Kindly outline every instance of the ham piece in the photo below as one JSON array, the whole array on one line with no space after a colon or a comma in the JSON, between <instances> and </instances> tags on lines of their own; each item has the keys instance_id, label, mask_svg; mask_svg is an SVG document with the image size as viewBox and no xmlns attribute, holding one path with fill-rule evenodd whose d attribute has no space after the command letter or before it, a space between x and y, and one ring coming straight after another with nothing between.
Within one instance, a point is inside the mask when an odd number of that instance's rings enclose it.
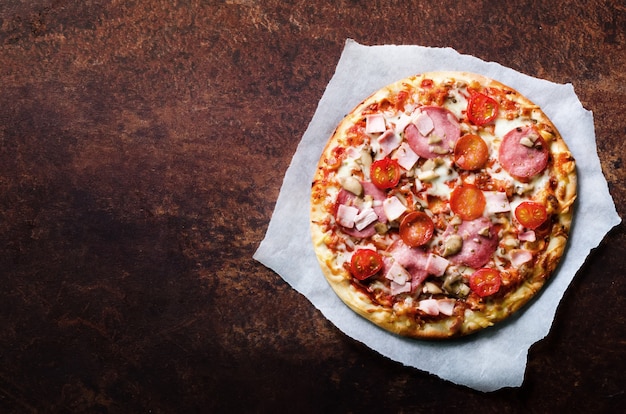
<instances>
[{"instance_id":1,"label":"ham piece","mask_svg":"<svg viewBox=\"0 0 626 414\"><path fill-rule=\"evenodd\" d=\"M379 155L385 157L397 148L399 147L402 142L402 137L396 134L394 130L388 128L377 140L380 146Z\"/></svg>"},{"instance_id":2,"label":"ham piece","mask_svg":"<svg viewBox=\"0 0 626 414\"><path fill-rule=\"evenodd\" d=\"M532 242L536 241L536 235L534 231L533 230L529 230L518 234L518 237L520 241L527 241Z\"/></svg>"},{"instance_id":3,"label":"ham piece","mask_svg":"<svg viewBox=\"0 0 626 414\"><path fill-rule=\"evenodd\" d=\"M365 132L369 134L370 133L376 133L385 132L386 128L384 116L381 114L371 114L366 116L366 127Z\"/></svg>"},{"instance_id":4,"label":"ham piece","mask_svg":"<svg viewBox=\"0 0 626 414\"><path fill-rule=\"evenodd\" d=\"M507 212L511 210L509 202L507 196L505 192L485 191L483 193L485 197L486 201L486 207L485 207L487 215L498 213Z\"/></svg>"},{"instance_id":5,"label":"ham piece","mask_svg":"<svg viewBox=\"0 0 626 414\"><path fill-rule=\"evenodd\" d=\"M453 264L466 265L476 269L482 267L490 260L498 245L498 237L489 219L485 217L481 217L471 221L463 221L458 227L450 224L442 236L444 241L449 237L454 234L460 235L463 241L461 250L457 253L446 258Z\"/></svg>"},{"instance_id":6,"label":"ham piece","mask_svg":"<svg viewBox=\"0 0 626 414\"><path fill-rule=\"evenodd\" d=\"M395 196L390 196L392 197L386 198L383 202L383 209L388 220L393 221L399 218L407 209L401 201Z\"/></svg>"},{"instance_id":7,"label":"ham piece","mask_svg":"<svg viewBox=\"0 0 626 414\"><path fill-rule=\"evenodd\" d=\"M343 232L353 237L360 238L372 237L376 232L374 227L376 222L387 223L387 218L383 206L383 202L386 198L386 193L377 188L372 182L362 181L363 192L365 196L370 196L373 200L373 204L371 210L365 209L361 211L355 206L358 196L342 188L339 192L336 203L335 218L340 225ZM372 215L372 211L376 214L375 220Z\"/></svg>"},{"instance_id":8,"label":"ham piece","mask_svg":"<svg viewBox=\"0 0 626 414\"><path fill-rule=\"evenodd\" d=\"M420 112L413 118L413 123L409 124L405 129L405 137L412 150L419 156L425 158L432 159L451 152L460 136L460 126L455 116L448 110L440 107L432 106L427 106L419 109Z\"/></svg>"},{"instance_id":9,"label":"ham piece","mask_svg":"<svg viewBox=\"0 0 626 414\"><path fill-rule=\"evenodd\" d=\"M406 170L410 170L415 164L418 161L419 157L410 147L407 142L402 142L401 144L392 156L393 159L396 159L399 165Z\"/></svg>"},{"instance_id":10,"label":"ham piece","mask_svg":"<svg viewBox=\"0 0 626 414\"><path fill-rule=\"evenodd\" d=\"M399 240L390 247L389 252L392 261L403 267L411 276L411 292L414 292L418 289L429 274L427 270L428 254L422 249L409 247L400 240Z\"/></svg>"},{"instance_id":11,"label":"ham piece","mask_svg":"<svg viewBox=\"0 0 626 414\"><path fill-rule=\"evenodd\" d=\"M411 291L411 276L408 271L401 266L396 260L392 261L387 270L385 276L387 279L391 280L390 286L392 295L396 295L402 293L407 293Z\"/></svg>"},{"instance_id":12,"label":"ham piece","mask_svg":"<svg viewBox=\"0 0 626 414\"><path fill-rule=\"evenodd\" d=\"M427 314L432 316L436 316L440 314L440 313L449 316L453 314L456 301L453 299L425 299L418 302L417 308Z\"/></svg>"},{"instance_id":13,"label":"ham piece","mask_svg":"<svg viewBox=\"0 0 626 414\"><path fill-rule=\"evenodd\" d=\"M514 249L510 251L511 263L514 267L519 267L524 264L531 261L533 256L531 252L527 250L519 249Z\"/></svg>"},{"instance_id":14,"label":"ham piece","mask_svg":"<svg viewBox=\"0 0 626 414\"><path fill-rule=\"evenodd\" d=\"M374 223L373 223L365 227L360 230L355 227L355 221L359 212L358 208L354 206L354 202L358 197L349 191L342 188L339 192L336 203L335 218L338 224L340 225L343 232L353 237L360 238L372 237L375 233Z\"/></svg>"}]
</instances>

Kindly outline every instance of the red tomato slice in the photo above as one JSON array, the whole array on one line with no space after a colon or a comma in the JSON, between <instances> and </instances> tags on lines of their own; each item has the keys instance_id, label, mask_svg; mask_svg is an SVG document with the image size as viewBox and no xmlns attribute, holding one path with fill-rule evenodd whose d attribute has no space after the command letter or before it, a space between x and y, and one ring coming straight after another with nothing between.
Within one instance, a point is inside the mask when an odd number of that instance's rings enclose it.
<instances>
[{"instance_id":1,"label":"red tomato slice","mask_svg":"<svg viewBox=\"0 0 626 414\"><path fill-rule=\"evenodd\" d=\"M473 220L482 216L486 203L485 197L482 191L472 184L465 184L455 188L452 192L450 198L450 209L463 220Z\"/></svg>"},{"instance_id":2,"label":"red tomato slice","mask_svg":"<svg viewBox=\"0 0 626 414\"><path fill-rule=\"evenodd\" d=\"M483 268L478 270L470 276L469 282L470 286L470 289L481 297L489 296L495 294L499 289L501 285L501 278L500 274L496 269L490 268Z\"/></svg>"},{"instance_id":3,"label":"red tomato slice","mask_svg":"<svg viewBox=\"0 0 626 414\"><path fill-rule=\"evenodd\" d=\"M490 97L481 93L475 92L470 96L467 109L467 115L469 120L476 125L482 126L491 122L498 116L499 106L497 101Z\"/></svg>"},{"instance_id":4,"label":"red tomato slice","mask_svg":"<svg viewBox=\"0 0 626 414\"><path fill-rule=\"evenodd\" d=\"M519 222L523 226L533 230L541 226L547 219L547 212L545 206L539 203L530 201L525 201L518 205L515 211L515 216Z\"/></svg>"},{"instance_id":5,"label":"red tomato slice","mask_svg":"<svg viewBox=\"0 0 626 414\"><path fill-rule=\"evenodd\" d=\"M472 134L467 134L458 139L454 149L455 162L458 167L465 170L477 170L483 168L488 160L489 156L489 150L487 145L483 139L480 136Z\"/></svg>"},{"instance_id":6,"label":"red tomato slice","mask_svg":"<svg viewBox=\"0 0 626 414\"><path fill-rule=\"evenodd\" d=\"M399 230L400 236L404 243L411 247L415 247L423 245L429 241L432 237L434 232L434 224L431 218L426 213L417 211L413 211L405 216L401 222Z\"/></svg>"},{"instance_id":7,"label":"red tomato slice","mask_svg":"<svg viewBox=\"0 0 626 414\"><path fill-rule=\"evenodd\" d=\"M370 176L372 183L377 187L381 189L387 189L395 187L399 182L401 174L401 168L397 162L398 161L388 158L383 158L383 159L376 161L371 165Z\"/></svg>"},{"instance_id":8,"label":"red tomato slice","mask_svg":"<svg viewBox=\"0 0 626 414\"><path fill-rule=\"evenodd\" d=\"M353 253L350 265L350 269L353 276L359 280L363 280L377 273L382 268L383 264L382 256L374 250L368 249L359 249Z\"/></svg>"}]
</instances>

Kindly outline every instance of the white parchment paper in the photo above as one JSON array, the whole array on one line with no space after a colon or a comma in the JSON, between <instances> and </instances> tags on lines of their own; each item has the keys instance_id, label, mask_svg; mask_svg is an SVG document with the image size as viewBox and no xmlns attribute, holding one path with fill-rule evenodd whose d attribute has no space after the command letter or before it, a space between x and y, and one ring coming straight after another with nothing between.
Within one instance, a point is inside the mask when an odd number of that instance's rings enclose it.
<instances>
[{"instance_id":1,"label":"white parchment paper","mask_svg":"<svg viewBox=\"0 0 626 414\"><path fill-rule=\"evenodd\" d=\"M564 85L530 77L498 64L458 53L452 49L393 45L365 46L348 39L334 74L300 143L288 169L265 237L253 257L275 271L295 289L311 301L324 315L346 334L385 356L401 363L433 374L443 379L482 391L492 391L504 387L520 386L523 381L529 347L549 333L557 306L564 292L592 249L597 246L609 230L620 222L597 156L593 117L591 112L583 108L570 83ZM459 70L479 73L498 80L514 88L543 108L566 140L577 162L579 194L569 245L558 272L535 300L511 319L483 332L458 340L439 342L431 342L402 338L384 331L356 314L341 302L327 283L316 260L309 234L309 203L311 182L321 151L336 126L344 116L365 98L383 86L410 75L433 70Z\"/></svg>"}]
</instances>

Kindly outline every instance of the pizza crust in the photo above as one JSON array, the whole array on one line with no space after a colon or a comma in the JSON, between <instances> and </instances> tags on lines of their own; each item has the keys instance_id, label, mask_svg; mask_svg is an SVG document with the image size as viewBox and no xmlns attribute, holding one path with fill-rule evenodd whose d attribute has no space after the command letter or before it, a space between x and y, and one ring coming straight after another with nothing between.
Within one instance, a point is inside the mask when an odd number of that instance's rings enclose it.
<instances>
[{"instance_id":1,"label":"pizza crust","mask_svg":"<svg viewBox=\"0 0 626 414\"><path fill-rule=\"evenodd\" d=\"M515 313L537 294L555 271L564 254L571 225L577 192L576 168L574 158L554 125L539 107L513 89L497 81L467 72L430 72L398 81L377 91L354 108L339 124L323 150L313 182L311 197L311 232L314 249L324 276L338 297L355 312L385 330L402 336L425 339L442 339L467 335L491 326ZM332 211L344 177L339 177L339 171L329 167L338 158L337 147L358 148L351 135L351 129L363 122L364 114L377 112L401 91L409 90L421 98L425 94L420 87L424 79L434 81L435 85L452 82L462 89L471 86L484 90L494 88L516 103L524 114L530 114L549 149L548 183L539 191L533 194L533 199L545 203L552 221L548 229L543 229L542 239L529 245L535 250L533 266L522 265L513 272L524 275L503 293L484 298L477 303L474 299L455 297L457 302L451 315L428 315L406 304L418 300L419 292L403 295L402 303L387 295L376 296L370 282L357 280L351 275L347 261L351 249L362 243L376 244L376 240L346 237L336 223ZM423 106L422 102L412 102L413 109L405 104L404 111L409 114L416 108ZM455 105L463 103L451 101L450 105L456 113L463 114ZM516 126L519 120L515 117L509 123ZM357 159L357 163L367 164L368 160ZM451 99L449 90L444 105ZM497 145L497 136L492 145ZM505 228L515 225L508 223ZM492 135L496 135L497 126Z\"/></svg>"}]
</instances>

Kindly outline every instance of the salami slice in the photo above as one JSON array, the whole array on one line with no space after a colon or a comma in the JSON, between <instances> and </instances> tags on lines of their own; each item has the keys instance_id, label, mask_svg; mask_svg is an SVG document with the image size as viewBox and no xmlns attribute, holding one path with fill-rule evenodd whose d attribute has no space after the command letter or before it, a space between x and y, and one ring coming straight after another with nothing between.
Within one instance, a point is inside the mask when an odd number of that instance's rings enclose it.
<instances>
[{"instance_id":1,"label":"salami slice","mask_svg":"<svg viewBox=\"0 0 626 414\"><path fill-rule=\"evenodd\" d=\"M483 266L488 262L498 246L498 237L489 220L486 216L470 221L463 221L458 227L453 225L448 226L443 236L444 241L449 237L455 234L460 235L463 241L461 250L447 259L452 263L466 265L475 268L479 268Z\"/></svg>"},{"instance_id":2,"label":"salami slice","mask_svg":"<svg viewBox=\"0 0 626 414\"><path fill-rule=\"evenodd\" d=\"M451 152L460 136L460 126L454 114L447 109L439 107L428 106L420 109L419 113L415 115L414 121L405 128L405 137L410 147L415 153L421 157L430 159L438 157Z\"/></svg>"},{"instance_id":3,"label":"salami slice","mask_svg":"<svg viewBox=\"0 0 626 414\"><path fill-rule=\"evenodd\" d=\"M534 127L530 126L515 128L507 133L504 137L500 146L498 156L499 161L503 168L512 175L523 180L527 180L540 173L547 167L549 155L547 145L541 136Z\"/></svg>"}]
</instances>

